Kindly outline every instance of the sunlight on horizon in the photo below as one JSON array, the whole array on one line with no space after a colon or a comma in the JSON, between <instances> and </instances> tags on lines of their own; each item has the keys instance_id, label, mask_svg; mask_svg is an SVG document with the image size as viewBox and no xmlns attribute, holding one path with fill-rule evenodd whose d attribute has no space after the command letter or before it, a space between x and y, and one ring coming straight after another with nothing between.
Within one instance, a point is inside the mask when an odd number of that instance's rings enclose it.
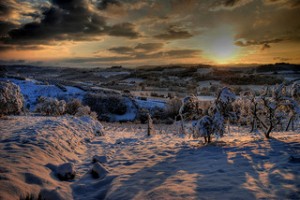
<instances>
[{"instance_id":1,"label":"sunlight on horizon","mask_svg":"<svg viewBox=\"0 0 300 200\"><path fill-rule=\"evenodd\" d=\"M238 48L234 43L234 31L232 27L228 25L223 25L221 26L216 28L205 35L206 40L205 42L206 50L204 50L208 57L214 62L218 64L226 64L232 62L233 62L237 59L238 53Z\"/></svg>"}]
</instances>

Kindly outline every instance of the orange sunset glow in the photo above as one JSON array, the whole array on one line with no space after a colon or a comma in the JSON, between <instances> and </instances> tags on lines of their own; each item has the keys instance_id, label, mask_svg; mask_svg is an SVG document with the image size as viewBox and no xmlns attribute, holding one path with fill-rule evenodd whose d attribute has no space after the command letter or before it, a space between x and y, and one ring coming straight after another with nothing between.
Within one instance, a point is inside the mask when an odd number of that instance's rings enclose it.
<instances>
[{"instance_id":1,"label":"orange sunset glow","mask_svg":"<svg viewBox=\"0 0 300 200\"><path fill-rule=\"evenodd\" d=\"M153 0L149 1L127 0L73 0L69 1L55 0L24 1L20 0L5 0L0 3L0 24L1 28L0 51L1 63L38 63L46 65L93 66L104 66L116 64L122 64L128 66L134 66L152 64L188 63L221 64L247 64L256 63L260 64L281 62L300 63L299 26L300 10L300 4L298 0L208 0L201 1L195 0L167 0L163 1Z\"/></svg>"}]
</instances>

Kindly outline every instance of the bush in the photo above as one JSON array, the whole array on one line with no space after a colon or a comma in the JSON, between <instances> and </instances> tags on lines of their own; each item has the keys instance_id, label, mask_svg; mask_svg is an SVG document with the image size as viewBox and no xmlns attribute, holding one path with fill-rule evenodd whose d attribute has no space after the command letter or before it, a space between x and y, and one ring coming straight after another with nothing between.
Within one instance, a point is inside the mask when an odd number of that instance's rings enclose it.
<instances>
[{"instance_id":1,"label":"bush","mask_svg":"<svg viewBox=\"0 0 300 200\"><path fill-rule=\"evenodd\" d=\"M90 116L95 119L97 119L97 115L95 112L91 112L91 110L89 106L83 106L80 100L76 99L72 99L72 100L66 103L64 100L59 100L52 98L41 97L38 99L38 103L36 107L36 112L38 112L47 115L52 115L56 116L66 114L73 115L78 117L83 116Z\"/></svg>"},{"instance_id":2,"label":"bush","mask_svg":"<svg viewBox=\"0 0 300 200\"><path fill-rule=\"evenodd\" d=\"M1 115L14 114L20 114L21 110L22 112L23 104L23 97L20 91L20 90L19 86L15 85L16 84L10 82L6 82L0 81L0 117Z\"/></svg>"},{"instance_id":3,"label":"bush","mask_svg":"<svg viewBox=\"0 0 300 200\"><path fill-rule=\"evenodd\" d=\"M96 112L92 112L89 106L82 106L78 107L78 108L75 114L74 115L79 117L82 116L90 116L95 119L97 119L97 114Z\"/></svg>"},{"instance_id":4,"label":"bush","mask_svg":"<svg viewBox=\"0 0 300 200\"><path fill-rule=\"evenodd\" d=\"M79 108L82 107L82 104L80 100L76 99L73 99L67 103L66 106L66 113L71 115L75 115L78 111Z\"/></svg>"},{"instance_id":5,"label":"bush","mask_svg":"<svg viewBox=\"0 0 300 200\"><path fill-rule=\"evenodd\" d=\"M54 98L49 98L41 97L38 99L38 103L36 107L36 112L51 116L53 116L51 115L57 116L65 114L66 108L66 103L64 100L60 100L60 101Z\"/></svg>"},{"instance_id":6,"label":"bush","mask_svg":"<svg viewBox=\"0 0 300 200\"><path fill-rule=\"evenodd\" d=\"M100 118L101 118L102 115L111 114L124 115L127 111L127 107L124 99L121 95L111 94L102 94L88 93L84 98L84 103L88 105L93 111L97 112Z\"/></svg>"}]
</instances>

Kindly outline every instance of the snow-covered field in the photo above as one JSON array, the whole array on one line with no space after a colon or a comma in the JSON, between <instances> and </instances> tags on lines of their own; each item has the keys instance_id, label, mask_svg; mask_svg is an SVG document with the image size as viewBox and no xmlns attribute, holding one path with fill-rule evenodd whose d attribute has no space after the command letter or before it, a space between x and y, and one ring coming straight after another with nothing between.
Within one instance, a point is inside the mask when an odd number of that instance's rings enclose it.
<instances>
[{"instance_id":1,"label":"snow-covered field","mask_svg":"<svg viewBox=\"0 0 300 200\"><path fill-rule=\"evenodd\" d=\"M289 160L290 156L299 157L300 149L300 143L299 130L292 132L272 133L274 139L266 140L260 134L252 135L233 126L231 133L220 140L209 145L204 145L199 141L178 134L178 125L155 125L157 135L146 137L146 125L134 124L103 124L105 136L95 136L95 131L102 130L100 124L87 117L80 118L66 117L10 116L0 120L1 139L0 144L1 151L0 174L0 199L36 199L40 193L40 198L53 199L57 200L62 199L174 199L300 199L300 165L299 160ZM60 181L55 175L55 166L69 161L75 165L76 175L73 181ZM104 156L101 164L109 173L100 178L93 178L90 170L93 166L92 159L93 155Z\"/></svg>"},{"instance_id":2,"label":"snow-covered field","mask_svg":"<svg viewBox=\"0 0 300 200\"><path fill-rule=\"evenodd\" d=\"M20 87L22 95L23 95L26 103L30 105L30 110L33 111L38 97L43 96L43 97L47 97L69 99L76 98L82 100L83 97L85 93L86 92L78 88L69 86L64 86L66 90L67 91L64 91L55 85L46 85L38 81L30 79L22 80L7 78L4 79L0 79L0 81L3 80L12 82Z\"/></svg>"}]
</instances>

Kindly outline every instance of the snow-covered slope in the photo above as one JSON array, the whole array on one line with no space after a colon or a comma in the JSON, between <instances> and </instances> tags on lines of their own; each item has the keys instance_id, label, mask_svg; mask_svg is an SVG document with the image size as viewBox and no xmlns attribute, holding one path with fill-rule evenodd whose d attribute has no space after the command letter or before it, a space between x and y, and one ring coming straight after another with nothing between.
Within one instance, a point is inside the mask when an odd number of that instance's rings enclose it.
<instances>
[{"instance_id":1,"label":"snow-covered slope","mask_svg":"<svg viewBox=\"0 0 300 200\"><path fill-rule=\"evenodd\" d=\"M147 130L146 125L136 124L104 124L105 130L105 137L93 137L93 127L100 125L89 118L80 119L68 117L55 118L51 117L9 117L9 120L0 120L1 138L0 146L1 150L0 175L0 195L5 199L18 199L37 195L41 189L47 188L48 194L52 191L52 199L83 199L89 200L102 199L241 199L300 199L300 176L299 172L300 162L295 159L289 159L290 155L299 158L300 140L299 130L293 132L271 133L275 139L266 140L259 134L252 135L236 127L232 127L231 132L219 141L208 145L204 145L198 141L178 134L179 125L155 125L157 135L146 137ZM56 165L66 162L74 162L77 173L75 179L69 182L58 180L52 172L50 163ZM91 159L95 154L100 161L96 170L102 167L107 171L99 178L93 176L90 170L96 168ZM57 194L60 198L55 198L53 193Z\"/></svg>"},{"instance_id":2,"label":"snow-covered slope","mask_svg":"<svg viewBox=\"0 0 300 200\"><path fill-rule=\"evenodd\" d=\"M65 86L66 91L64 91L58 87L54 85L45 85L38 81L29 79L24 80L12 79L0 79L3 80L7 80L12 82L19 86L24 97L26 103L25 105L29 104L30 106L30 111L34 110L37 98L41 96L47 97L68 99L75 98L82 99L85 93L84 91L75 87L67 86Z\"/></svg>"}]
</instances>

